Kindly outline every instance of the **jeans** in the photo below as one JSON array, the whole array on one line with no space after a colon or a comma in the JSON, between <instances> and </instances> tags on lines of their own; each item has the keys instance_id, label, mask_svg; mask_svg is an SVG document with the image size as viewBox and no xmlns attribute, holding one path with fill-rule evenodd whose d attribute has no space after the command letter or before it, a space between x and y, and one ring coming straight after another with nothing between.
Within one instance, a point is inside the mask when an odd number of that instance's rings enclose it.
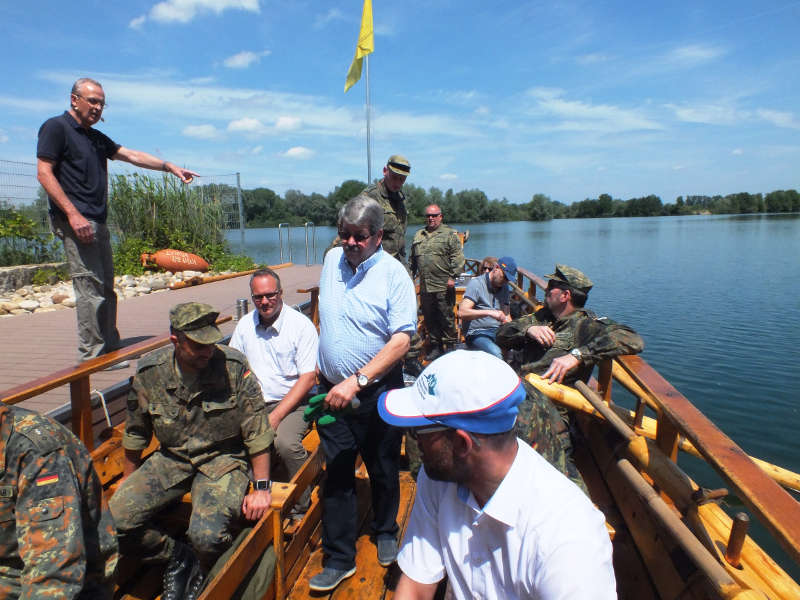
<instances>
[{"instance_id":1,"label":"jeans","mask_svg":"<svg viewBox=\"0 0 800 600\"><path fill-rule=\"evenodd\" d=\"M472 349L484 351L502 360L503 360L503 355L501 350L495 341L495 336L496 330L481 330L481 332L467 337L466 340L467 346Z\"/></svg>"}]
</instances>

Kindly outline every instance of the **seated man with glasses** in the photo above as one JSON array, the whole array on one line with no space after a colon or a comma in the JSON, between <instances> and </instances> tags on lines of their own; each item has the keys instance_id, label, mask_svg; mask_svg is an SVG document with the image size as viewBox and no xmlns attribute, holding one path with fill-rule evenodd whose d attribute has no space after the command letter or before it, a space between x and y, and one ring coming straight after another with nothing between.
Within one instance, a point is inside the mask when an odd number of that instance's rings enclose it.
<instances>
[{"instance_id":1,"label":"seated man with glasses","mask_svg":"<svg viewBox=\"0 0 800 600\"><path fill-rule=\"evenodd\" d=\"M577 380L588 381L595 364L602 360L625 354L635 354L643 351L644 343L641 337L629 327L615 322L605 317L599 317L584 307L593 284L591 280L579 270L562 264L557 264L554 273L546 276L548 280L544 302L545 306L533 314L524 316L500 327L497 332L496 341L502 349L522 351L519 362L520 373L536 373L552 381L571 383Z\"/></svg>"},{"instance_id":2,"label":"seated man with glasses","mask_svg":"<svg viewBox=\"0 0 800 600\"><path fill-rule=\"evenodd\" d=\"M616 585L612 563L612 550L603 515L580 490L517 436L514 430L518 409L526 394L519 378L503 360L457 349L428 365L413 386L384 393L377 403L381 418L393 426L411 428L422 452L423 468L419 474L414 505L398 558L402 574L395 591L395 600L433 599L440 581L446 576L453 598L616 598Z\"/></svg>"},{"instance_id":3,"label":"seated man with glasses","mask_svg":"<svg viewBox=\"0 0 800 600\"><path fill-rule=\"evenodd\" d=\"M510 257L502 257L490 270L470 280L466 288L463 299L459 305L459 317L465 325L465 336L468 347L489 353L498 358L503 359L501 348L495 343L495 335L499 326L510 321L510 291L505 282L515 280L517 272L516 262Z\"/></svg>"},{"instance_id":4,"label":"seated man with glasses","mask_svg":"<svg viewBox=\"0 0 800 600\"><path fill-rule=\"evenodd\" d=\"M255 309L240 320L231 338L230 345L245 355L252 370L258 379L269 416L269 422L276 435L274 442L277 453L286 469L288 480L301 468L308 455L301 441L309 428L302 415L310 392L316 381L316 364L318 348L318 335L315 327L309 318L293 308L283 303L280 279L276 272L267 267L253 273L250 280L250 290ZM304 493L290 515L299 518L308 508L310 501L310 489Z\"/></svg>"}]
</instances>

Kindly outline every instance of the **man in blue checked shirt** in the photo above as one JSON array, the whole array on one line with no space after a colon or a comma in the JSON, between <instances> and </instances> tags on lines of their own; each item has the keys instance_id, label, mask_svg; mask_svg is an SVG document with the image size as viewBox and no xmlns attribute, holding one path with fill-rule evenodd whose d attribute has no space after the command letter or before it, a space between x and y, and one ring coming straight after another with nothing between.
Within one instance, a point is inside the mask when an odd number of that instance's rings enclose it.
<instances>
[{"instance_id":1,"label":"man in blue checked shirt","mask_svg":"<svg viewBox=\"0 0 800 600\"><path fill-rule=\"evenodd\" d=\"M413 284L404 266L382 249L383 208L374 200L362 193L343 206L338 215L338 230L341 245L326 254L320 282L320 328L319 363L321 383L327 391L326 404L336 417L335 423L318 427L326 462L327 476L323 491L323 570L310 580L310 590L329 591L355 572L355 546L358 529L354 471L356 457L360 452L369 473L372 494L373 528L380 565L387 566L396 560L398 527L396 521L399 499L398 464L403 430L385 424L377 412L377 399L384 391L403 387L401 360L409 348L410 338L415 333L417 307Z\"/></svg>"}]
</instances>

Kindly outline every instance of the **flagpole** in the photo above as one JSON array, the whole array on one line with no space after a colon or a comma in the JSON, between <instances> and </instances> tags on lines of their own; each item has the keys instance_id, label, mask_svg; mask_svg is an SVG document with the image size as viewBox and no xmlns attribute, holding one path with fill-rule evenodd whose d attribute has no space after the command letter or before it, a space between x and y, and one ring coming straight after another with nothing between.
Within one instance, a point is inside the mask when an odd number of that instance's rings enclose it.
<instances>
[{"instance_id":1,"label":"flagpole","mask_svg":"<svg viewBox=\"0 0 800 600\"><path fill-rule=\"evenodd\" d=\"M371 161L370 116L371 109L370 102L370 91L369 68L369 55L367 54L364 58L366 65L365 87L366 91L366 134L367 156L367 171L368 175L367 180L367 185L372 184L371 171Z\"/></svg>"}]
</instances>

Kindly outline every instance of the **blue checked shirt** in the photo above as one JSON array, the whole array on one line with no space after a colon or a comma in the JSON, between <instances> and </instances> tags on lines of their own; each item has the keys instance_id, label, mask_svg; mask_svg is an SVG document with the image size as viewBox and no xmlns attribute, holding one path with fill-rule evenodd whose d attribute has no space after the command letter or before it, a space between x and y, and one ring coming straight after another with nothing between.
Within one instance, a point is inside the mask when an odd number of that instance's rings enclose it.
<instances>
[{"instance_id":1,"label":"blue checked shirt","mask_svg":"<svg viewBox=\"0 0 800 600\"><path fill-rule=\"evenodd\" d=\"M344 256L342 247L336 247L326 254L320 281L320 320L319 365L322 375L333 384L339 383L367 364L386 344L394 333L405 332L412 336L416 329L417 305L413 283L403 265L380 248L354 271Z\"/></svg>"}]
</instances>

